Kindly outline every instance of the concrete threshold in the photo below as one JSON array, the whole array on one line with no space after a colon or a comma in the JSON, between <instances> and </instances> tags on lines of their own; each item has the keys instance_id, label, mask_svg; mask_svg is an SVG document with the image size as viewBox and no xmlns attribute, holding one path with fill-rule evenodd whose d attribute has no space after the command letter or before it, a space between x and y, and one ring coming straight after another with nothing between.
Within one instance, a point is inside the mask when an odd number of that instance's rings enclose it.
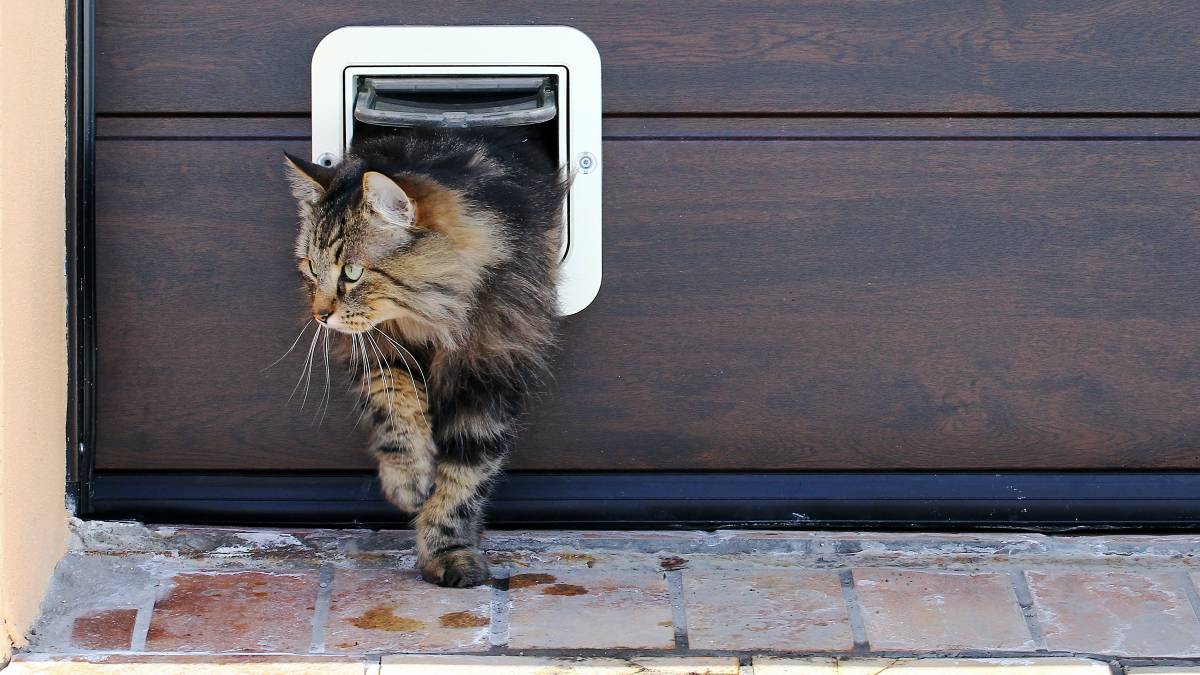
<instances>
[{"instance_id":1,"label":"concrete threshold","mask_svg":"<svg viewBox=\"0 0 1200 675\"><path fill-rule=\"evenodd\" d=\"M853 533L777 531L658 532L490 532L483 542L495 579L474 589L441 589L422 582L415 571L411 531L147 527L138 524L76 521L71 550L58 567L29 647L15 656L9 672L370 673L789 673L972 672L1002 668L1022 673L1185 672L1200 660L1200 600L1194 578L1200 556L1200 536L1048 536L1032 534Z\"/></svg>"}]
</instances>

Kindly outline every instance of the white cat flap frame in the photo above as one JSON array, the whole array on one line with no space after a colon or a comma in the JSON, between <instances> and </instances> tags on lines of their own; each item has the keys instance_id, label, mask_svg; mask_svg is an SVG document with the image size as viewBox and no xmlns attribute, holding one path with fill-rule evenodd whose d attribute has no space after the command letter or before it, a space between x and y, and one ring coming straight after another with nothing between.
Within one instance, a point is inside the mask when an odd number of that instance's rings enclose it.
<instances>
[{"instance_id":1,"label":"white cat flap frame","mask_svg":"<svg viewBox=\"0 0 1200 675\"><path fill-rule=\"evenodd\" d=\"M340 160L352 138L358 78L365 76L396 75L463 76L510 75L553 75L558 82L557 95L560 163L570 165L572 180L564 210L564 241L559 273L558 302L560 315L571 315L587 307L598 293L601 282L601 207L603 166L601 148L601 62L596 46L584 33L566 26L351 26L331 31L318 45L312 57L312 161L329 165Z\"/></svg>"}]
</instances>

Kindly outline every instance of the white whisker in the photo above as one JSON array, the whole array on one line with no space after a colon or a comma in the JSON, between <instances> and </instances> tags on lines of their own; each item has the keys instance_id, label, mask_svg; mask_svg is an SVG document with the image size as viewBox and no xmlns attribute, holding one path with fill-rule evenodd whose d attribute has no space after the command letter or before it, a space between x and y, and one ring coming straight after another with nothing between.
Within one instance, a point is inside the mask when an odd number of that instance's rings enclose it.
<instances>
[{"instance_id":1,"label":"white whisker","mask_svg":"<svg viewBox=\"0 0 1200 675\"><path fill-rule=\"evenodd\" d=\"M394 420L394 412L392 400L392 394L395 390L394 382L391 376L391 369L386 367L385 363L386 359L376 343L369 333L363 333L364 336L370 344L378 362L383 385L388 404L388 417L389 421Z\"/></svg>"},{"instance_id":2,"label":"white whisker","mask_svg":"<svg viewBox=\"0 0 1200 675\"><path fill-rule=\"evenodd\" d=\"M363 386L364 384L362 409L355 423L355 429L371 405L371 394L373 387L373 381L370 370L370 363L364 340L361 339L361 334L356 334L358 348L362 350L362 361L364 375Z\"/></svg>"},{"instance_id":3,"label":"white whisker","mask_svg":"<svg viewBox=\"0 0 1200 675\"><path fill-rule=\"evenodd\" d=\"M392 370L391 365L388 361L388 357L384 356L383 350L380 350L379 345L369 333L363 333L367 340L371 342L371 347L379 361L379 372L386 372L386 377L384 381L384 386L388 391L388 419L395 424L396 412L391 400L396 391L396 383L395 378L392 374Z\"/></svg>"},{"instance_id":4,"label":"white whisker","mask_svg":"<svg viewBox=\"0 0 1200 675\"><path fill-rule=\"evenodd\" d=\"M288 404L294 397L294 395L299 388L300 384L305 378L305 374L309 372L312 357L320 332L320 325L314 333L302 372L288 399Z\"/></svg>"},{"instance_id":5,"label":"white whisker","mask_svg":"<svg viewBox=\"0 0 1200 675\"><path fill-rule=\"evenodd\" d=\"M386 339L389 343L402 352L401 357L405 362L406 367L408 367L407 358L411 358L418 371L418 373L422 379L426 402L429 402L429 397L428 380L417 358L403 345L395 340L390 336L376 327L371 328ZM409 373L411 378L412 374L410 369Z\"/></svg>"},{"instance_id":6,"label":"white whisker","mask_svg":"<svg viewBox=\"0 0 1200 675\"><path fill-rule=\"evenodd\" d=\"M346 335L351 341L351 347L348 372L349 380L346 390L347 394L357 384L358 365L357 334L351 333ZM356 398L356 402L354 407L357 407L358 398ZM352 407L351 413L354 411Z\"/></svg>"},{"instance_id":7,"label":"white whisker","mask_svg":"<svg viewBox=\"0 0 1200 675\"><path fill-rule=\"evenodd\" d=\"M401 353L401 358L408 375L414 391L414 396L416 396L419 403L422 403L420 410L422 419L428 428L429 424L425 415L424 408L428 403L429 398L427 384L425 388L425 402L420 401L420 393L417 389L414 377L406 359ZM404 353L408 353L407 349L393 341L394 344L404 351ZM379 333L390 340L392 339L382 332L375 329ZM422 378L424 382L424 375L422 370ZM375 343L373 337L371 342ZM379 349L377 343L375 348ZM420 371L420 366L418 362L418 368ZM408 356L412 356L410 352Z\"/></svg>"},{"instance_id":8,"label":"white whisker","mask_svg":"<svg viewBox=\"0 0 1200 675\"><path fill-rule=\"evenodd\" d=\"M300 332L297 337L289 348L284 354L269 365L260 370L260 373L276 365L285 358L292 352L303 336L309 326L313 323L313 319L309 319Z\"/></svg>"},{"instance_id":9,"label":"white whisker","mask_svg":"<svg viewBox=\"0 0 1200 675\"><path fill-rule=\"evenodd\" d=\"M310 348L307 359L305 371L305 383L303 396L301 406L301 410L305 407L311 383L311 369L317 343L317 339L323 332L323 327L319 325L317 331L314 335L314 340Z\"/></svg>"},{"instance_id":10,"label":"white whisker","mask_svg":"<svg viewBox=\"0 0 1200 675\"><path fill-rule=\"evenodd\" d=\"M331 398L330 342L330 336L331 330L325 330L323 341L323 354L325 366L325 387L321 399L318 403L317 411L313 414L315 419L316 413L320 413L320 420L317 422L318 426L322 423L328 410Z\"/></svg>"},{"instance_id":11,"label":"white whisker","mask_svg":"<svg viewBox=\"0 0 1200 675\"><path fill-rule=\"evenodd\" d=\"M365 369L363 369L363 377L359 377L360 372L359 343L359 338L357 334L353 333L348 335L351 340L352 366L350 387L348 385L347 392L356 385L358 389L355 400L355 409L363 399L363 387L362 383L365 379Z\"/></svg>"}]
</instances>

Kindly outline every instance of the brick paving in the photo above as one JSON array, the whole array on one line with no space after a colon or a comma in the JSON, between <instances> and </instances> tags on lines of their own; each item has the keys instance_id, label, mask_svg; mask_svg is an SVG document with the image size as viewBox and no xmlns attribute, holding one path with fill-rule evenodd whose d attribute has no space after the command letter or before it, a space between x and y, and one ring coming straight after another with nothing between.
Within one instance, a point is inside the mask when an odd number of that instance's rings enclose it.
<instances>
[{"instance_id":1,"label":"brick paving","mask_svg":"<svg viewBox=\"0 0 1200 675\"><path fill-rule=\"evenodd\" d=\"M1200 655L1200 622L1190 597L1195 595L1191 580L1180 573L1148 570L1133 572L1111 571L1026 571L1026 575L1045 634L1047 647L1056 650L1125 654L1161 654Z\"/></svg>"},{"instance_id":2,"label":"brick paving","mask_svg":"<svg viewBox=\"0 0 1200 675\"><path fill-rule=\"evenodd\" d=\"M519 573L510 578L508 593L511 605L507 646L517 649L673 649L675 645L670 596L663 573L657 570L562 570L546 567L532 573ZM537 583L523 583L532 577Z\"/></svg>"},{"instance_id":3,"label":"brick paving","mask_svg":"<svg viewBox=\"0 0 1200 675\"><path fill-rule=\"evenodd\" d=\"M320 530L279 532L208 528L145 528L130 524L77 523L74 548L60 565L29 647L13 659L12 673L184 672L375 673L466 673L486 662L490 672L800 674L878 672L880 667L911 672L972 672L1000 667L1032 673L1185 673L1200 663L1200 538L1189 536L1051 537L1027 534L870 534L791 532L646 533L496 532L484 541L496 578L491 585L457 591L425 585L413 570L412 533Z\"/></svg>"},{"instance_id":4,"label":"brick paving","mask_svg":"<svg viewBox=\"0 0 1200 675\"><path fill-rule=\"evenodd\" d=\"M830 651L851 651L854 647L854 639L839 577L832 571L784 570L682 570L689 648L704 650L741 650L778 649L782 644L790 651L807 652Z\"/></svg>"},{"instance_id":5,"label":"brick paving","mask_svg":"<svg viewBox=\"0 0 1200 675\"><path fill-rule=\"evenodd\" d=\"M330 607L325 625L323 642L312 647L330 653L419 652L424 653L481 651L490 648L489 636L491 624L491 588L480 587L448 593L421 580L418 573L412 570L372 569L340 569L331 573Z\"/></svg>"},{"instance_id":6,"label":"brick paving","mask_svg":"<svg viewBox=\"0 0 1200 675\"><path fill-rule=\"evenodd\" d=\"M269 652L303 653L308 650L310 635L308 618L315 609L317 594L317 574L303 570L206 571L176 574L169 590L155 602L145 641L147 651L171 652L176 651Z\"/></svg>"},{"instance_id":7,"label":"brick paving","mask_svg":"<svg viewBox=\"0 0 1200 675\"><path fill-rule=\"evenodd\" d=\"M1037 645L1022 615L1011 579L1007 573L975 573L889 569L853 570L854 583L869 642L875 650L940 651L964 649L1015 651L1034 651Z\"/></svg>"}]
</instances>

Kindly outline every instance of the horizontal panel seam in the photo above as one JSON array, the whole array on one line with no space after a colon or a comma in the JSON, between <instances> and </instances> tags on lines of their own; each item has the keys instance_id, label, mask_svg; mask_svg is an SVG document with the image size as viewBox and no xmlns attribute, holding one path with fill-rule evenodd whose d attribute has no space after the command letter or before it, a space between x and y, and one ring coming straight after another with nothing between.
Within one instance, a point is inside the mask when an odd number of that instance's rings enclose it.
<instances>
[{"instance_id":1,"label":"horizontal panel seam","mask_svg":"<svg viewBox=\"0 0 1200 675\"><path fill-rule=\"evenodd\" d=\"M1200 135L1158 136L1132 136L1110 135L1084 136L944 136L928 135L906 136L885 135L779 136L741 136L737 135L715 136L631 136L601 136L604 141L639 142L803 142L826 141L911 142L965 141L970 142L1129 142L1200 141ZM96 140L122 142L246 142L311 141L310 136L219 136L194 135L178 136L100 136Z\"/></svg>"},{"instance_id":2,"label":"horizontal panel seam","mask_svg":"<svg viewBox=\"0 0 1200 675\"><path fill-rule=\"evenodd\" d=\"M1001 141L1059 142L1064 141L1189 141L1200 140L1200 135L1162 136L1131 136L1109 135L1083 136L1032 136L1010 135L984 136L965 136L915 135L911 136L891 135L832 135L764 136L760 135L748 136L715 136L665 135L663 136L604 136L603 140L638 141L678 141L699 142L710 141L717 142L740 141L768 142L777 141Z\"/></svg>"},{"instance_id":3,"label":"horizontal panel seam","mask_svg":"<svg viewBox=\"0 0 1200 675\"><path fill-rule=\"evenodd\" d=\"M178 136L168 135L97 135L97 140L134 142L145 141L170 141L213 142L246 141L260 142L275 141L310 141L311 137L306 135L302 136L296 135L182 135Z\"/></svg>"},{"instance_id":4,"label":"horizontal panel seam","mask_svg":"<svg viewBox=\"0 0 1200 675\"><path fill-rule=\"evenodd\" d=\"M1118 111L1106 112L1084 111L1033 111L1013 112L939 111L898 112L843 111L822 111L760 112L735 111L719 112L672 111L664 112L642 111L603 112L601 117L606 120L651 119L727 119L736 120L759 119L779 120L794 119L851 119L855 120L942 119L1000 119L1004 120L1047 119L1131 120L1142 119L1200 119L1200 111ZM225 118L243 120L266 119L309 119L312 111L141 111L97 111L96 117L100 119L220 119Z\"/></svg>"}]
</instances>

